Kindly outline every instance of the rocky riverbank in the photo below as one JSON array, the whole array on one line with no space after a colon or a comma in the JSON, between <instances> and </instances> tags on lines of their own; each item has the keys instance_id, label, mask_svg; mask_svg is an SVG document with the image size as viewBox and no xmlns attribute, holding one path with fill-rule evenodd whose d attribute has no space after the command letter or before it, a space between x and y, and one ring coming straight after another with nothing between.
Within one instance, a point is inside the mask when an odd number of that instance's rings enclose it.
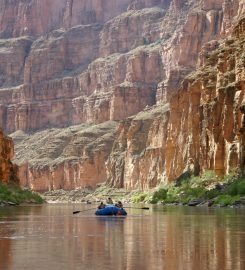
<instances>
[{"instance_id":1,"label":"rocky riverbank","mask_svg":"<svg viewBox=\"0 0 245 270\"><path fill-rule=\"evenodd\" d=\"M88 204L93 203L97 203L101 201L105 202L108 197L112 197L113 201L122 200L122 201L127 203L132 202L132 197L135 192L131 192L127 191L124 189L119 189L111 188L105 185L101 185L94 189L90 188L80 188L73 190L65 190L61 189L59 190L50 191L40 194L44 200L48 202L49 203L86 203Z\"/></svg>"},{"instance_id":2,"label":"rocky riverbank","mask_svg":"<svg viewBox=\"0 0 245 270\"><path fill-rule=\"evenodd\" d=\"M44 199L38 194L29 190L23 189L19 187L16 183L12 183L4 184L0 183L0 207L13 206L19 205L24 203L24 204L28 203L27 204L31 203L40 204L45 202L45 199Z\"/></svg>"},{"instance_id":3,"label":"rocky riverbank","mask_svg":"<svg viewBox=\"0 0 245 270\"><path fill-rule=\"evenodd\" d=\"M212 179L206 179L203 175L202 182L200 179L198 187L196 184L196 179L192 179L186 180L182 183L180 185L160 187L160 188L144 192L139 190L129 191L125 189L119 189L108 187L107 185L103 184L94 189L79 189L67 191L62 189L53 191L49 191L42 194L41 195L44 200L49 203L76 203L93 204L98 203L101 201L105 202L108 197L112 198L114 202L121 200L124 204L133 203L153 204L170 205L181 205L195 207L193 206L212 207L222 207L245 208L245 183L244 179L233 179L233 181L228 181L221 183L214 183Z\"/></svg>"}]
</instances>

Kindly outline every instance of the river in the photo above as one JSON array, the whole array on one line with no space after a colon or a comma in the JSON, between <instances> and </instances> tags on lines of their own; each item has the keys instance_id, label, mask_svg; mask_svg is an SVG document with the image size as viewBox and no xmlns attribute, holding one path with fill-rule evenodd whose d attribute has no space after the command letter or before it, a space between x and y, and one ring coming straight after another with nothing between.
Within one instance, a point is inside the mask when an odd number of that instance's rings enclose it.
<instances>
[{"instance_id":1,"label":"river","mask_svg":"<svg viewBox=\"0 0 245 270\"><path fill-rule=\"evenodd\" d=\"M74 204L47 204L39 206L24 206L4 208L0 208L0 270L86 270L185 270L228 270L245 269L245 209L218 208L202 208L153 206L150 210L132 209L127 209L128 217L96 217L93 210L88 210L97 206ZM87 210L78 214L72 214L76 210Z\"/></svg>"}]
</instances>

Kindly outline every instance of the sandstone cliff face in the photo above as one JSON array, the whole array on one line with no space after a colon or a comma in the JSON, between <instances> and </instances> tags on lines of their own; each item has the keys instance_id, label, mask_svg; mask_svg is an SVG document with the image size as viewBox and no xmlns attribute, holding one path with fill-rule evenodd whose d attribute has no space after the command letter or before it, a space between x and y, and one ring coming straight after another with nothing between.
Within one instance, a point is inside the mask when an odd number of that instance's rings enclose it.
<instances>
[{"instance_id":1,"label":"sandstone cliff face","mask_svg":"<svg viewBox=\"0 0 245 270\"><path fill-rule=\"evenodd\" d=\"M37 85L34 87L31 85L23 85L10 89L2 89L1 94L1 100L3 103L0 107L0 118L1 124L7 131L12 132L19 129L22 130L36 130L43 126L49 127L52 126L63 126L66 121L72 119L72 117L69 113L72 108L72 99L79 91L78 80L75 78L67 77L61 80L46 81L41 85ZM10 104L7 106L4 104Z\"/></svg>"},{"instance_id":2,"label":"sandstone cliff face","mask_svg":"<svg viewBox=\"0 0 245 270\"><path fill-rule=\"evenodd\" d=\"M160 115L161 121L157 121L154 115L156 109L148 111L154 121L149 122L145 121L143 126L138 116L121 123L118 136L109 159L108 165L109 183L115 186L124 186L130 188L152 188L151 179L156 179L153 185L173 181L182 174L188 171L196 175L207 170L214 170L217 175L223 175L240 167L244 172L244 115L244 74L244 70L245 19L243 18L238 23L229 37L215 44L216 49L211 52L203 51L201 56L206 58L202 67L196 72L191 74L185 79L179 92L171 98L168 112L162 111ZM152 150L150 142L161 137L160 143L154 145L152 154L145 159L146 153ZM142 132L147 139L141 139ZM203 49L210 49L211 44ZM140 170L140 164L144 164ZM151 129L156 130L154 134ZM124 170L119 170L120 166ZM149 126L145 127L148 122Z\"/></svg>"},{"instance_id":3,"label":"sandstone cliff face","mask_svg":"<svg viewBox=\"0 0 245 270\"><path fill-rule=\"evenodd\" d=\"M9 137L5 136L2 130L0 130L0 182L7 183L11 181L15 181L16 182L18 181L17 174L17 168L11 161L13 157L14 151L14 147L12 139Z\"/></svg>"},{"instance_id":4,"label":"sandstone cliff face","mask_svg":"<svg viewBox=\"0 0 245 270\"><path fill-rule=\"evenodd\" d=\"M41 192L43 191L61 189L61 188L69 190L85 187L95 187L97 183L101 183L106 181L106 174L105 163L111 150L113 140L117 124L114 122L108 122L98 125L92 125L86 124L57 129L53 128L38 132L31 136L20 131L15 132L12 136L16 143L16 150L15 161L19 168L20 185L29 187L33 190Z\"/></svg>"},{"instance_id":5,"label":"sandstone cliff face","mask_svg":"<svg viewBox=\"0 0 245 270\"><path fill-rule=\"evenodd\" d=\"M102 23L119 14L126 9L132 0L104 0L103 2L99 0L93 0L89 1L85 0L38 0L16 1L4 1L4 0L0 2L1 18L2 18L0 26L2 38L24 36L22 35L38 36L59 28L69 28L76 25L85 24L83 25L94 23Z\"/></svg>"},{"instance_id":6,"label":"sandstone cliff face","mask_svg":"<svg viewBox=\"0 0 245 270\"><path fill-rule=\"evenodd\" d=\"M238 12L238 1L233 1L233 9L232 16L230 11L227 7L227 1L220 0L218 1L211 0L207 1L178 1L172 2L172 6L171 13L166 17L167 21L163 20L163 27L173 20L178 21L178 29L179 34L172 35L169 42L162 43L162 57L165 69L166 69L166 77L159 85L157 93L157 102L168 101L174 93L176 93L180 83L187 74L196 68L198 56L203 45L209 41L220 38L223 33L228 30ZM166 28L168 31L162 34L168 34L170 29ZM177 13L173 11L177 9ZM190 10L190 4L192 8ZM230 16L227 15L229 12ZM186 15L186 10L188 11Z\"/></svg>"},{"instance_id":7,"label":"sandstone cliff face","mask_svg":"<svg viewBox=\"0 0 245 270\"><path fill-rule=\"evenodd\" d=\"M166 131L168 125L169 115L169 107L167 103L166 105L160 105L152 109L146 109L135 117L129 118L121 122L117 131L117 139L114 144L112 151L107 162L107 171L108 177L107 184L118 187L124 187L128 189L137 189L144 190L155 187L159 184L162 175L164 171Z\"/></svg>"},{"instance_id":8,"label":"sandstone cliff face","mask_svg":"<svg viewBox=\"0 0 245 270\"><path fill-rule=\"evenodd\" d=\"M104 121L122 119L140 111L147 105L168 101L175 92L184 76L196 68L197 56L205 42L217 38L228 30L234 17L243 11L241 1L233 0L232 11L227 1L201 1L139 0L135 1L125 0L107 0L102 3L98 0L90 1L71 1L32 0L28 1L17 1L14 6L12 2L0 1L3 21L0 25L2 41L2 49L0 53L0 67L1 71L0 82L0 101L5 100L7 95L7 102L1 102L0 111L0 124L8 133L20 129L27 131L42 129L51 126L61 127L86 122L92 122L99 123ZM42 115L40 120L37 112L44 109L48 111L47 115ZM115 113L120 104L123 104L123 113ZM72 81L64 92L64 81ZM54 97L53 93L63 92L62 96ZM47 99L40 102L40 94ZM131 106L139 98L138 105ZM127 99L127 93L134 97Z\"/></svg>"},{"instance_id":9,"label":"sandstone cliff face","mask_svg":"<svg viewBox=\"0 0 245 270\"><path fill-rule=\"evenodd\" d=\"M194 75L185 80L179 99L171 99L178 91L185 76L198 67L202 67L209 56L209 51L219 47L218 39L230 33L234 19L244 13L244 3L240 0L227 1L223 0L105 0L80 1L76 0L52 0L7 1L0 0L0 10L3 19L0 23L0 72L0 125L9 133L21 130L26 133L51 128L64 128L72 125L97 124L107 121L122 120L156 104L163 108L162 114L154 107L152 117L148 108L146 120L143 115L126 121L132 148L127 149L128 143L122 148L124 159L115 143L116 158L120 156L119 161L113 161L113 152L108 162L108 178L110 183L131 188L139 187L144 188L156 186L160 181L175 179L183 170L194 167L196 172L212 166L220 172L229 170L229 165L218 165L218 157L214 164L213 159L197 162L199 157L192 157L192 153L198 150L181 149L183 157L177 154L178 144L187 141L191 144L192 136L197 135L197 140L205 135L191 134L183 135L190 130L183 127L182 117L190 108L199 115L198 107L203 105L199 87L205 88L207 82ZM25 162L19 155L24 144L14 135L17 145L16 161L21 167L21 176L23 185L28 185L37 190L64 188L69 189L87 185L90 181L92 186L106 179L106 160L110 153L110 149L103 150L102 157L95 154L93 164L79 161L79 165L72 165L73 161L59 162L53 167L51 157L45 166L40 166L29 161L29 156ZM78 180L82 171L87 172L98 166L101 161L101 173L96 173L88 180ZM214 109L208 112L203 109L202 115L215 113L223 115L222 107L228 101L220 102L218 113ZM195 88L193 96L200 96L201 101L192 101L186 93L190 87ZM215 75L218 84L226 84L227 76ZM202 146L211 156L224 150L210 150ZM120 123L121 138L129 135ZM209 139L215 141L209 149L219 146L211 134ZM203 116L194 120L193 129L197 130L197 123ZM121 164L124 168L120 177L116 176ZM236 106L239 106L241 97L236 95ZM169 111L163 104L167 102L171 103ZM190 100L196 104L189 108L187 104ZM28 143L34 144L31 138L36 138L34 133L29 139ZM233 135L229 135L229 143L233 144ZM34 159L39 160L38 155L44 155L37 152ZM231 74L227 77L231 80L235 76ZM142 145L137 140L138 135Z\"/></svg>"}]
</instances>

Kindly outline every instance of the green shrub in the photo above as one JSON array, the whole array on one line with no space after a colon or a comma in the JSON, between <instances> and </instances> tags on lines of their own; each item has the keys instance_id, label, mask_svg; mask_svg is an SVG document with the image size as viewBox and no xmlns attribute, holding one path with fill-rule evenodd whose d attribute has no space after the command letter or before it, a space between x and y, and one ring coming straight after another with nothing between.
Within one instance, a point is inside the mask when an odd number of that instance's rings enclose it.
<instances>
[{"instance_id":1,"label":"green shrub","mask_svg":"<svg viewBox=\"0 0 245 270\"><path fill-rule=\"evenodd\" d=\"M163 201L167 198L167 194L168 190L163 188L158 189L160 190L154 192L152 198L151 202L153 203L157 203L159 201Z\"/></svg>"},{"instance_id":2,"label":"green shrub","mask_svg":"<svg viewBox=\"0 0 245 270\"><path fill-rule=\"evenodd\" d=\"M232 196L241 195L245 195L245 181L243 180L239 180L234 182L227 188L226 192L227 194Z\"/></svg>"},{"instance_id":3,"label":"green shrub","mask_svg":"<svg viewBox=\"0 0 245 270\"><path fill-rule=\"evenodd\" d=\"M240 196L239 195L235 196L228 195L224 194L226 195L219 195L215 200L215 204L220 204L218 205L226 206L234 204L234 202L240 199Z\"/></svg>"},{"instance_id":4,"label":"green shrub","mask_svg":"<svg viewBox=\"0 0 245 270\"><path fill-rule=\"evenodd\" d=\"M19 187L15 185L10 185L0 184L0 201L4 201L16 203L31 202L42 203L45 201L36 193L34 193L28 190L23 190Z\"/></svg>"},{"instance_id":5,"label":"green shrub","mask_svg":"<svg viewBox=\"0 0 245 270\"><path fill-rule=\"evenodd\" d=\"M212 190L207 190L205 193L205 199L212 199L220 195L221 192L219 190L215 189L210 189Z\"/></svg>"},{"instance_id":6,"label":"green shrub","mask_svg":"<svg viewBox=\"0 0 245 270\"><path fill-rule=\"evenodd\" d=\"M134 195L132 199L133 202L136 203L144 202L146 198L148 195L147 193L139 193L135 195Z\"/></svg>"},{"instance_id":7,"label":"green shrub","mask_svg":"<svg viewBox=\"0 0 245 270\"><path fill-rule=\"evenodd\" d=\"M200 187L197 187L193 188L185 189L184 194L185 192L185 195L194 198L192 199L198 198L202 198L206 197L204 196L206 192L206 190L204 188Z\"/></svg>"},{"instance_id":8,"label":"green shrub","mask_svg":"<svg viewBox=\"0 0 245 270\"><path fill-rule=\"evenodd\" d=\"M183 193L182 188L173 186L169 186L168 190L167 191L166 199L164 200L166 204L167 203L174 203L181 202L185 196L184 191Z\"/></svg>"},{"instance_id":9,"label":"green shrub","mask_svg":"<svg viewBox=\"0 0 245 270\"><path fill-rule=\"evenodd\" d=\"M7 186L3 184L0 184L0 195L4 196L8 196L12 193L11 192Z\"/></svg>"},{"instance_id":10,"label":"green shrub","mask_svg":"<svg viewBox=\"0 0 245 270\"><path fill-rule=\"evenodd\" d=\"M202 175L199 176L195 176L191 177L190 184L191 187L207 187L212 184L216 182L217 182L217 177L215 176L215 172L211 170L207 170L209 171L205 171Z\"/></svg>"},{"instance_id":11,"label":"green shrub","mask_svg":"<svg viewBox=\"0 0 245 270\"><path fill-rule=\"evenodd\" d=\"M223 178L223 181L222 182L229 184L235 182L233 181L237 181L239 178L239 170L236 168L235 168L231 170L227 176L226 174Z\"/></svg>"}]
</instances>

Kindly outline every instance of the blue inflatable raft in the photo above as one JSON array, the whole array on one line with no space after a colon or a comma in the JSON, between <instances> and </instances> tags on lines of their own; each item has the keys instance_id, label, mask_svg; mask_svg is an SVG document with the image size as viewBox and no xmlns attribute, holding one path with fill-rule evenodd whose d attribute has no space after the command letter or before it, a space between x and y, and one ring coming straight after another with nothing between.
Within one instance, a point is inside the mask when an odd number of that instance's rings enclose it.
<instances>
[{"instance_id":1,"label":"blue inflatable raft","mask_svg":"<svg viewBox=\"0 0 245 270\"><path fill-rule=\"evenodd\" d=\"M127 212L122 208L117 207L113 205L107 205L106 207L102 209L98 209L95 213L95 215L102 216L126 216L127 214Z\"/></svg>"}]
</instances>

